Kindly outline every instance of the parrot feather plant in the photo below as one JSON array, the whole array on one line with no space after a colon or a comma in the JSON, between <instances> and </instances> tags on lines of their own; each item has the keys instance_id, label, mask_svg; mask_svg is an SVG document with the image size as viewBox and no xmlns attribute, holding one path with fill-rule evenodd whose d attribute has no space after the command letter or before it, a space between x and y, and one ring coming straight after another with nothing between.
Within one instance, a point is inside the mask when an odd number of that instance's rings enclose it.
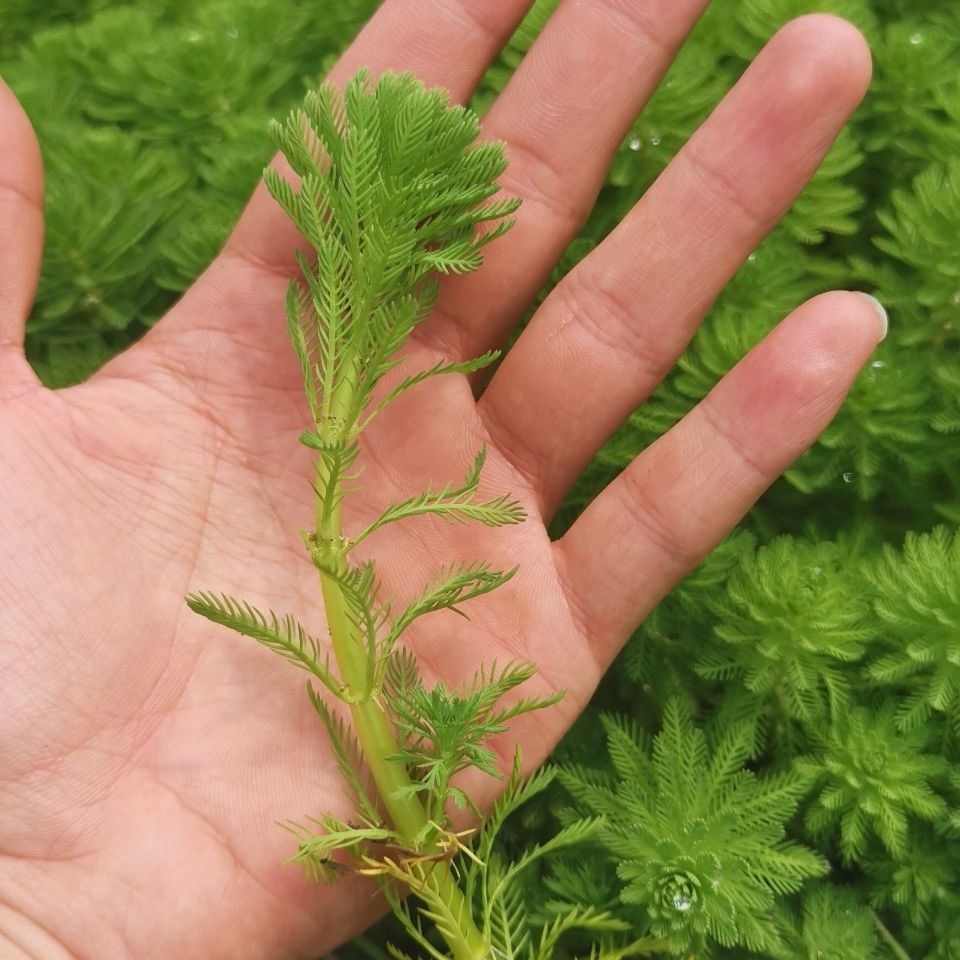
<instances>
[{"instance_id":1,"label":"parrot feather plant","mask_svg":"<svg viewBox=\"0 0 960 960\"><path fill-rule=\"evenodd\" d=\"M412 332L435 309L439 274L463 274L480 268L483 247L508 231L519 200L492 200L506 163L502 144L476 142L480 123L473 112L449 104L445 92L426 90L414 76L386 74L374 85L362 71L340 91L326 83L272 132L300 182L296 190L271 167L263 174L268 189L315 252L315 260L297 252L302 278L290 282L286 303L289 336L302 369L311 422L299 439L315 453L315 526L302 535L310 559L318 574L332 650L291 616L262 611L242 600L212 592L193 593L186 601L195 612L265 645L310 674L308 694L324 725L356 812L349 823L329 814L288 825L298 842L295 860L312 880L328 882L347 872L375 877L410 937L432 957L445 957L428 934L431 924L455 959L550 955L566 930L621 931L625 925L599 910L575 908L543 925L534 940L517 878L541 857L595 833L599 818L577 820L510 863L494 850L494 840L508 813L547 787L554 775L546 769L522 781L518 748L505 790L482 829L454 831L450 807L469 808L479 821L481 810L453 779L469 767L500 777L488 739L504 732L512 718L556 703L558 696L502 700L535 673L532 663L483 664L461 687L425 686L403 634L420 616L450 610L505 585L515 573L480 562L445 566L399 613L383 598L374 561L351 562L353 548L390 524L427 513L450 521L497 527L524 521L524 510L507 494L481 500L477 493L486 450L480 448L463 484L420 493L393 505L362 530L344 529L343 501L359 478L360 437L370 422L398 397L434 376L474 373L497 359L495 350L467 362L439 364L393 383L381 383L399 363L398 353Z\"/></svg>"}]
</instances>

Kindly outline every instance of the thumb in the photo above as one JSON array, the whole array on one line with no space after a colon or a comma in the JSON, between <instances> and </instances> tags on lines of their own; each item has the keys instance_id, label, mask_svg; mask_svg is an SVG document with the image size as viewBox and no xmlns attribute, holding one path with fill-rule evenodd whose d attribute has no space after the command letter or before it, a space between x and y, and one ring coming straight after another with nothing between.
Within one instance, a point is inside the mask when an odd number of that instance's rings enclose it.
<instances>
[{"instance_id":1,"label":"thumb","mask_svg":"<svg viewBox=\"0 0 960 960\"><path fill-rule=\"evenodd\" d=\"M37 286L43 242L43 174L39 145L29 120L8 86L0 79L0 143L4 144L0 157L0 402L20 395L36 387L39 383L24 358L25 325Z\"/></svg>"}]
</instances>

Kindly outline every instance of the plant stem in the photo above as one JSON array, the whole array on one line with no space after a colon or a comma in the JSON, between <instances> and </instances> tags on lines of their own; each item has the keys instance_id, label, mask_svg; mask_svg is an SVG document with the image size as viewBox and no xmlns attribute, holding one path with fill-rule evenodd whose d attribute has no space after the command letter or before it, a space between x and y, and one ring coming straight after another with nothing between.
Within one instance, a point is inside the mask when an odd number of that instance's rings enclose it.
<instances>
[{"instance_id":1,"label":"plant stem","mask_svg":"<svg viewBox=\"0 0 960 960\"><path fill-rule=\"evenodd\" d=\"M411 784L404 762L385 759L398 753L400 749L388 718L379 701L368 688L371 674L367 650L359 639L347 613L346 602L340 586L321 571L320 577L331 640L342 680L351 695L350 708L357 736L374 781L395 829L411 847L417 848L428 831L429 819L418 797L408 790ZM446 938L456 960L479 960L488 956L488 944L473 920L472 909L455 881L447 862L440 861L430 870L429 883L459 920L458 936ZM317 502L317 534L325 549L327 562L342 570L346 565L339 498L341 481L339 464L327 466L328 480L333 479L333 500L327 503Z\"/></svg>"},{"instance_id":2,"label":"plant stem","mask_svg":"<svg viewBox=\"0 0 960 960\"><path fill-rule=\"evenodd\" d=\"M881 936L898 960L912 960L890 931L874 912L873 915L874 922Z\"/></svg>"}]
</instances>

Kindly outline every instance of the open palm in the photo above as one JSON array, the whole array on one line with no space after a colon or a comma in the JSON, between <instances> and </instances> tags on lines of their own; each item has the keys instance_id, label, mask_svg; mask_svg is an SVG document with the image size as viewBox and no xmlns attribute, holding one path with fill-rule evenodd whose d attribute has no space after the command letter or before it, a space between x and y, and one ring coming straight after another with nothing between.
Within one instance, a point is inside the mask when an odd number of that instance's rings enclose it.
<instances>
[{"instance_id":1,"label":"open palm","mask_svg":"<svg viewBox=\"0 0 960 960\"><path fill-rule=\"evenodd\" d=\"M292 612L321 635L324 613L298 530L311 524L310 455L296 440L308 419L296 363L285 339L282 303L297 237L261 187L221 255L150 335L83 385L56 393L39 386L22 357L23 326L35 283L42 231L39 155L27 121L7 89L0 91L0 127L7 148L0 159L0 666L0 947L12 958L307 958L355 933L381 909L372 889L353 879L317 889L281 861L293 848L274 820L344 809L339 781L298 673L255 645L195 617L182 602L189 590L216 589ZM657 386L725 282L787 208L866 89L870 61L859 34L841 21L817 15L786 26L617 231L554 290L478 399L466 377L433 379L396 403L363 437L363 491L348 500L345 527L354 532L388 503L461 477L482 443L490 448L483 493L512 492L530 513L526 524L499 530L451 527L423 518L380 531L360 548L376 555L387 592L403 599L423 584L443 561L486 559L521 571L503 591L471 604L471 623L441 614L423 619L409 636L429 675L456 683L479 663L523 656L538 664L540 690L567 689L564 702L515 726L528 763L541 762L588 699L605 667L644 614L719 541L775 477L824 429L880 335L875 311L862 297L834 292L803 305L744 359L690 415L637 459L556 543L544 527L572 482L614 427ZM615 148L704 6L704 0L578 3L564 2L486 120L484 136L505 140L511 162L504 190L525 200L516 229L491 247L481 273L444 283L439 311L416 332L403 370L476 355L505 341L589 209ZM387 0L332 74L340 82L360 67L409 70L463 100L530 2Z\"/></svg>"}]
</instances>

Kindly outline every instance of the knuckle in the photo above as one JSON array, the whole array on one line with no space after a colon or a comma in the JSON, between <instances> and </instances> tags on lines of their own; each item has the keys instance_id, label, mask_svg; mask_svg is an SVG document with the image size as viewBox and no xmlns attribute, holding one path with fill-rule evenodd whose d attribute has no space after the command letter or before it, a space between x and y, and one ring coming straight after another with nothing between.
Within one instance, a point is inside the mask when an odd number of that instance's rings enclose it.
<instances>
[{"instance_id":1,"label":"knuckle","mask_svg":"<svg viewBox=\"0 0 960 960\"><path fill-rule=\"evenodd\" d=\"M490 15L492 11L496 11L496 5L492 5L483 0L457 0L456 7L472 29L476 30L487 43L499 45L504 40L503 17L499 12L494 12L494 17Z\"/></svg>"},{"instance_id":2,"label":"knuckle","mask_svg":"<svg viewBox=\"0 0 960 960\"><path fill-rule=\"evenodd\" d=\"M625 494L622 500L630 520L639 530L641 535L678 571L687 571L696 566L702 558L702 550L682 533L682 526L672 520L664 508L651 494L647 486L628 469L624 474Z\"/></svg>"},{"instance_id":3,"label":"knuckle","mask_svg":"<svg viewBox=\"0 0 960 960\"><path fill-rule=\"evenodd\" d=\"M700 405L701 414L711 432L727 449L737 461L765 485L770 482L770 471L751 447L749 441L743 438L749 435L736 428L727 416L721 413L720 407L708 397Z\"/></svg>"},{"instance_id":4,"label":"knuckle","mask_svg":"<svg viewBox=\"0 0 960 960\"><path fill-rule=\"evenodd\" d=\"M640 37L641 41L662 55L672 55L679 42L675 28L671 30L661 24L671 25L676 15L675 0L651 2L639 4L632 0L604 0L600 5L608 14Z\"/></svg>"},{"instance_id":5,"label":"knuckle","mask_svg":"<svg viewBox=\"0 0 960 960\"><path fill-rule=\"evenodd\" d=\"M631 377L638 372L654 382L660 382L671 361L654 348L645 328L638 322L632 306L590 270L581 267L573 271L555 291L563 315L571 319L585 338L610 356L620 366L629 368Z\"/></svg>"},{"instance_id":6,"label":"knuckle","mask_svg":"<svg viewBox=\"0 0 960 960\"><path fill-rule=\"evenodd\" d=\"M763 230L768 226L769 216L749 199L743 182L737 175L734 164L721 162L716 159L711 159L704 150L692 144L688 149L686 159L693 173L692 181L700 186L701 191L711 195L714 199L713 205L726 213L731 208L741 219L745 221L752 232Z\"/></svg>"},{"instance_id":7,"label":"knuckle","mask_svg":"<svg viewBox=\"0 0 960 960\"><path fill-rule=\"evenodd\" d=\"M513 193L524 198L520 216L529 215L531 208L541 211L549 220L556 221L570 233L574 233L588 217L591 205L590 201L579 196L579 192L571 189L566 177L549 155L531 140L512 139L506 144L510 163L500 180L505 193Z\"/></svg>"}]
</instances>

